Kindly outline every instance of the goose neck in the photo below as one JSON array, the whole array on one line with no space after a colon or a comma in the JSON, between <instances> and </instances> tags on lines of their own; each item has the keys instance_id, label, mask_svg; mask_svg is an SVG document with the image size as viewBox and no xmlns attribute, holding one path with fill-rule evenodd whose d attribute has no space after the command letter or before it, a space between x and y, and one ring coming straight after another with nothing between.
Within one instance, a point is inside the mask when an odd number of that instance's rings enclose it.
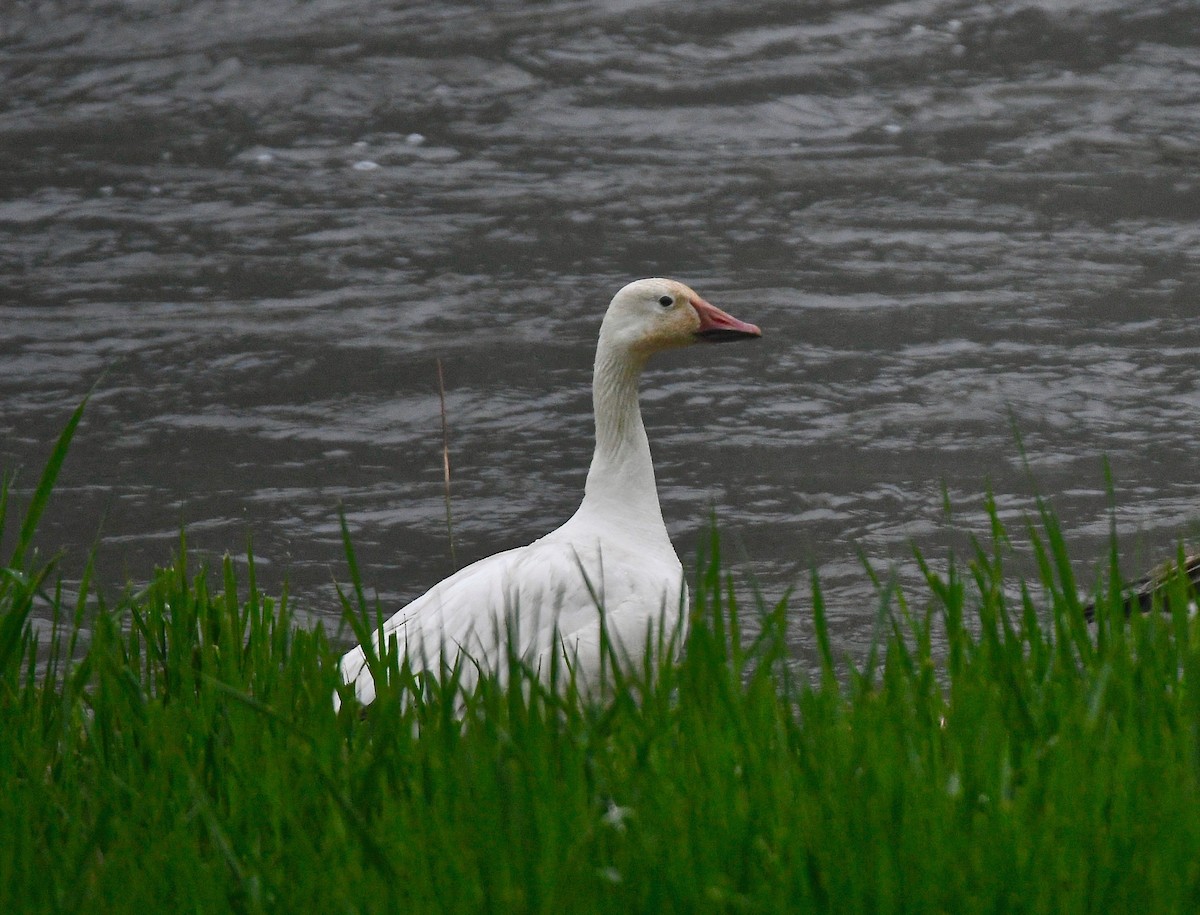
<instances>
[{"instance_id":1,"label":"goose neck","mask_svg":"<svg viewBox=\"0 0 1200 915\"><path fill-rule=\"evenodd\" d=\"M638 383L646 357L626 349L607 345L603 337L597 353L593 383L593 401L596 429L596 448L585 488L584 507L608 516L619 522L656 531L665 530L658 501L650 449L640 411L638 396Z\"/></svg>"}]
</instances>

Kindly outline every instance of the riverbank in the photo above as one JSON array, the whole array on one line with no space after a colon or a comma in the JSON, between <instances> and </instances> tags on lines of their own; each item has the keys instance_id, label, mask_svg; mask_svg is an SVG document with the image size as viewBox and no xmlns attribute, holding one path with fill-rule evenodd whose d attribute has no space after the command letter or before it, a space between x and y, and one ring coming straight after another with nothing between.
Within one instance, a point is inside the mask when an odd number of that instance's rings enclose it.
<instances>
[{"instance_id":1,"label":"riverbank","mask_svg":"<svg viewBox=\"0 0 1200 915\"><path fill-rule=\"evenodd\" d=\"M21 520L9 505L8 530L18 541L0 586L0 911L544 911L1002 911L1192 911L1200 901L1200 651L1181 582L1167 612L1124 620L1117 586L1103 590L1095 625L1086 625L1061 534L1048 511L1030 537L1041 580L1016 583L1003 569L1010 539L993 515L993 544L941 574L928 568L924 594L880 593L878 647L853 663L832 656L819 586L788 601L738 606L713 533L693 587L694 622L682 662L616 683L611 701L598 706L542 689L516 665L509 675L522 687L503 690L486 678L469 696L399 675L365 715L351 704L334 713L338 653L324 629L299 627L287 599L259 593L253 569L193 567L185 548L142 589L108 601L89 591L90 568L76 596L55 587L55 565L35 556L36 527L75 426L77 412ZM812 679L788 663L788 619L802 618L824 668ZM351 565L346 614L369 627L374 614ZM29 621L33 606L56 617L52 638L40 641Z\"/></svg>"}]
</instances>

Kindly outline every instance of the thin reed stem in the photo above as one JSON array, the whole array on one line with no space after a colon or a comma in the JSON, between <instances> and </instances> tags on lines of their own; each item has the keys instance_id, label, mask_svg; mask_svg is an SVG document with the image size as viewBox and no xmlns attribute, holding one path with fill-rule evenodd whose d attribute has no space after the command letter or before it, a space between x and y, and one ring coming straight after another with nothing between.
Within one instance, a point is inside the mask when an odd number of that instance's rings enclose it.
<instances>
[{"instance_id":1,"label":"thin reed stem","mask_svg":"<svg viewBox=\"0 0 1200 915\"><path fill-rule=\"evenodd\" d=\"M444 376L442 363L439 357L436 361L439 390L441 427L443 442L443 466L446 520L447 532L452 565L457 571L458 565L453 535L453 526L450 489L451 479L450 462L448 444L448 430L446 414Z\"/></svg>"}]
</instances>

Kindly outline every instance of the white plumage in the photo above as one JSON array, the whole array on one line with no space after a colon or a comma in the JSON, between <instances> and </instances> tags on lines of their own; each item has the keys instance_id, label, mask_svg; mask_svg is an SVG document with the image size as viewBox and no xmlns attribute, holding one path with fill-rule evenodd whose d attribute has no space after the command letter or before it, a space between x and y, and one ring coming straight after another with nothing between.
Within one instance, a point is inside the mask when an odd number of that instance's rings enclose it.
<instances>
[{"instance_id":1,"label":"white plumage","mask_svg":"<svg viewBox=\"0 0 1200 915\"><path fill-rule=\"evenodd\" d=\"M383 626L384 639L395 639L415 672L439 670L440 663L461 664L463 686L471 686L481 670L504 675L509 647L544 678L556 659L563 679L571 668L583 690L597 687L602 665L601 618L616 657L636 666L648 648L678 647L687 631L687 592L680 563L670 542L659 507L650 451L638 404L637 384L642 368L652 353L702 340L719 341L761 336L759 329L713 307L682 283L657 278L633 281L613 298L601 325L593 382L596 446L580 507L567 523L529 545L490 556L455 573L393 615ZM358 701L369 704L375 697L375 686L361 645L342 656L342 680L353 684Z\"/></svg>"}]
</instances>

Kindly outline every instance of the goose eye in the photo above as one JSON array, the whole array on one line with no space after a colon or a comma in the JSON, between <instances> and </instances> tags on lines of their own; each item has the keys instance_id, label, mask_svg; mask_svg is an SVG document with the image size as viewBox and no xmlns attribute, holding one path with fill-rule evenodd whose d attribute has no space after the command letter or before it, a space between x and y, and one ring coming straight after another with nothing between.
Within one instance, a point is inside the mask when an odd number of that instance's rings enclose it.
<instances>
[{"instance_id":1,"label":"goose eye","mask_svg":"<svg viewBox=\"0 0 1200 915\"><path fill-rule=\"evenodd\" d=\"M658 299L659 303L663 308L669 307L674 304L674 298L668 295L664 295Z\"/></svg>"}]
</instances>

